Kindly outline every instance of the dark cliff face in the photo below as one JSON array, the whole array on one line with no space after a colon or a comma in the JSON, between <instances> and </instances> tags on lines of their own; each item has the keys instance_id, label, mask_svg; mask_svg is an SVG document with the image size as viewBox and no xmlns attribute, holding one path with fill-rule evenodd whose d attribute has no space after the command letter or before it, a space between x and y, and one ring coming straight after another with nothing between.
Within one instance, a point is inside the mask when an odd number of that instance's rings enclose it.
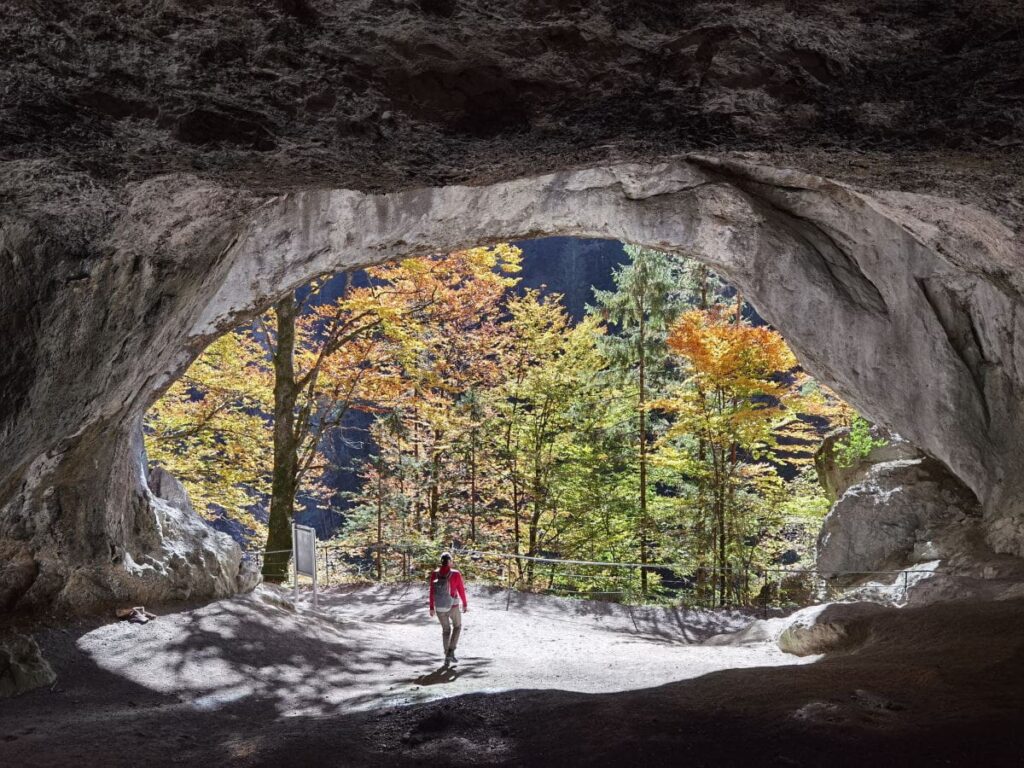
<instances>
[{"instance_id":1,"label":"dark cliff face","mask_svg":"<svg viewBox=\"0 0 1024 768\"><path fill-rule=\"evenodd\" d=\"M615 268L629 261L620 242L607 240L554 237L516 243L523 251L523 260L520 287L544 290L562 295L564 306L575 322L583 317L586 306L593 303L593 288L607 290L613 287L612 274Z\"/></svg>"},{"instance_id":2,"label":"dark cliff face","mask_svg":"<svg viewBox=\"0 0 1024 768\"><path fill-rule=\"evenodd\" d=\"M591 2L452 0L89 0L2 0L0 9L0 158L54 160L108 182L136 180L167 172L190 172L238 186L274 191L308 185L350 187L374 191L458 182L481 183L590 161L692 151L753 150L772 153L857 152L969 152L1010 158L1024 137L1024 6L1014 0L866 0L862 2L598 0ZM901 160L907 185L924 180L912 169L927 158ZM848 169L853 176L886 173L869 159Z\"/></svg>"}]
</instances>

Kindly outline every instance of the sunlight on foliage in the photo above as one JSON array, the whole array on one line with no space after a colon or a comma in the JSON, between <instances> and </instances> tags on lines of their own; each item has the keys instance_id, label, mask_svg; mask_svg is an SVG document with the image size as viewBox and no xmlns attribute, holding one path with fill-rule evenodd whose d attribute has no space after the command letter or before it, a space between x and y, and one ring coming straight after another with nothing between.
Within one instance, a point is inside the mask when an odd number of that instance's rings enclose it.
<instances>
[{"instance_id":1,"label":"sunlight on foliage","mask_svg":"<svg viewBox=\"0 0 1024 768\"><path fill-rule=\"evenodd\" d=\"M480 558L463 564L470 575L527 588L628 600L684 599L702 603L747 603L756 598L757 574L770 567L811 565L815 533L829 505L814 475L813 457L824 433L838 425L854 425L845 449L854 457L873 447L868 426L840 398L805 373L780 335L762 322L741 296L701 264L645 248L626 246L629 262L613 273L614 290L598 291L582 319L569 317L560 294L519 287L522 252L507 244L382 265L345 279L340 298L327 300L320 280L252 323L216 340L148 414L146 442L150 462L163 464L186 484L196 507L207 519L227 518L257 540L263 540L274 459L275 368L293 316L295 340L287 386L293 394L292 431L286 435L295 458L290 508L344 510L345 521L336 539L351 560L392 579L420 572L440 549L454 545L515 554L595 561L661 563L660 570L559 569L523 560L510 564ZM372 451L354 465L359 487L341 499L324 477L337 468L328 444L337 439L370 443Z\"/></svg>"}]
</instances>

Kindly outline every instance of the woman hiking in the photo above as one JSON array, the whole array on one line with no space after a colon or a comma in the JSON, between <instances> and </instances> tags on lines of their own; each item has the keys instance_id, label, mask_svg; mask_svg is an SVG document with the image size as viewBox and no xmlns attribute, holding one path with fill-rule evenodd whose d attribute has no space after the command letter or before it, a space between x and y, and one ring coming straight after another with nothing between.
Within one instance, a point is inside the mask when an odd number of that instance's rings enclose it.
<instances>
[{"instance_id":1,"label":"woman hiking","mask_svg":"<svg viewBox=\"0 0 1024 768\"><path fill-rule=\"evenodd\" d=\"M452 555L445 551L440 558L440 568L431 572L429 579L429 600L430 616L436 615L442 625L442 637L446 665L458 663L455 652L462 628L462 613L468 610L467 598L461 573L451 567ZM461 610L458 602L457 598L461 598Z\"/></svg>"}]
</instances>

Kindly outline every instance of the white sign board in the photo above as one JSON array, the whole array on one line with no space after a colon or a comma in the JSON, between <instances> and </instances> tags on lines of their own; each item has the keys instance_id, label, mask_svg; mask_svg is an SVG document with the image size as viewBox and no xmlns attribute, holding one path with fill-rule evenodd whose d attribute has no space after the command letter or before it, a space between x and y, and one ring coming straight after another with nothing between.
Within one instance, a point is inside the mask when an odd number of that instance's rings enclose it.
<instances>
[{"instance_id":1,"label":"white sign board","mask_svg":"<svg viewBox=\"0 0 1024 768\"><path fill-rule=\"evenodd\" d=\"M312 527L293 524L293 561L295 573L295 591L297 597L298 591L298 575L311 576L313 584L313 606L317 606L316 552L316 532Z\"/></svg>"},{"instance_id":2,"label":"white sign board","mask_svg":"<svg viewBox=\"0 0 1024 768\"><path fill-rule=\"evenodd\" d=\"M315 552L316 536L314 528L295 524L293 528L293 533L295 568L297 574L311 577L315 576L316 564Z\"/></svg>"}]
</instances>

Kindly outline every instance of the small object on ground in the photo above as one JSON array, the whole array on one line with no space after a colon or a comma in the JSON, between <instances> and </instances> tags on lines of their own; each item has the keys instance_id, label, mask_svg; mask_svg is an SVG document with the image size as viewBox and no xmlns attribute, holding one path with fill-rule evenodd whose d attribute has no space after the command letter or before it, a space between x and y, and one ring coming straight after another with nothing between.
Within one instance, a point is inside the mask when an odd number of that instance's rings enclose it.
<instances>
[{"instance_id":1,"label":"small object on ground","mask_svg":"<svg viewBox=\"0 0 1024 768\"><path fill-rule=\"evenodd\" d=\"M157 617L148 611L142 606L137 607L116 609L116 615L119 620L126 620L132 623L143 624L147 623L151 620Z\"/></svg>"}]
</instances>

